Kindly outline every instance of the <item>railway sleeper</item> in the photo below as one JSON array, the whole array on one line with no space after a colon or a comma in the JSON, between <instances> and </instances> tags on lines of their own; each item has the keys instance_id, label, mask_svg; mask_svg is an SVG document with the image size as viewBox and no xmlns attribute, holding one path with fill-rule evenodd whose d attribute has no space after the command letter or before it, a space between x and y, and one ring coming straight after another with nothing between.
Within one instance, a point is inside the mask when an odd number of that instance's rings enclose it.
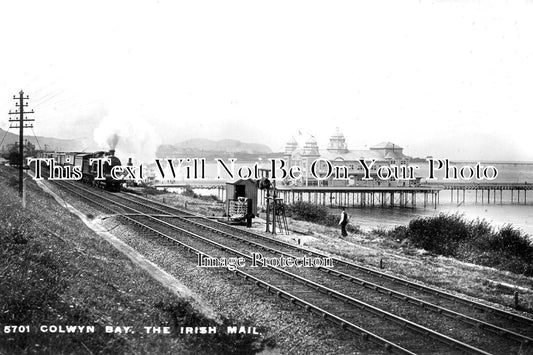
<instances>
[{"instance_id":1,"label":"railway sleeper","mask_svg":"<svg viewBox=\"0 0 533 355\"><path fill-rule=\"evenodd\" d=\"M419 290L424 290L424 288L419 286L418 287L410 285L410 284L405 285L409 288L410 287L415 287ZM509 316L508 319L513 319L513 317L511 316ZM457 302L456 299L454 299L454 303ZM383 277L381 274L379 277ZM380 315L383 317L386 315ZM262 248L265 250L266 250L266 248ZM374 289L378 289L376 288L374 287ZM330 292L329 294L331 295ZM223 250L225 250L224 248Z\"/></svg>"}]
</instances>

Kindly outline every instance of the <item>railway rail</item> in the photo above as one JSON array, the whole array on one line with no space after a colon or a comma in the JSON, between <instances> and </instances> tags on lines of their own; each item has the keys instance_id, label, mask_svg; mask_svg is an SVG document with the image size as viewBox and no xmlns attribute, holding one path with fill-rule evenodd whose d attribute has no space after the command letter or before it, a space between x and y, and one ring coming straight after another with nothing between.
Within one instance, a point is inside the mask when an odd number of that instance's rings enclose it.
<instances>
[{"instance_id":1,"label":"railway rail","mask_svg":"<svg viewBox=\"0 0 533 355\"><path fill-rule=\"evenodd\" d=\"M495 350L505 354L509 350L518 352L530 347L532 340L527 331L533 323L530 319L481 304L444 292L362 266L335 258L335 268L320 268L290 272L281 268L239 268L234 273L279 296L344 328L382 345L391 351L400 353L453 351L469 353L488 353ZM237 228L146 199L130 195L111 195L85 189L62 181L62 187L126 221L154 234L177 243L196 253L207 255L239 255L249 260L250 247L275 255L295 256L294 253L322 257L328 256L305 248ZM478 341L485 349L480 349L395 314L383 309L383 303L378 307L359 299L379 298L383 295L387 299L405 305L413 306L431 312L438 319L446 317L455 324L459 321L467 325L474 325L474 331L491 332L493 336L501 337L505 348L494 347L494 341ZM522 327L509 329L430 302L430 298L449 301L486 314L490 313L493 318L503 319L507 327L509 322L521 323ZM417 293L418 298L368 280L368 276L392 282ZM363 329L357 322L367 317L374 317L376 326L371 331ZM177 232L180 236L180 241L171 236ZM359 285L358 291L349 290L355 285ZM354 271L367 277L353 276ZM362 297L362 288L368 293ZM388 320L386 327L381 319ZM375 295L370 297L368 291ZM486 335L477 338L482 340ZM425 294L421 300L421 292ZM386 340L383 332L390 340Z\"/></svg>"},{"instance_id":2,"label":"railway rail","mask_svg":"<svg viewBox=\"0 0 533 355\"><path fill-rule=\"evenodd\" d=\"M515 319L515 314L504 312L506 316L513 320L518 319L520 325L512 324L515 322L504 322L508 328L514 328L525 333L523 334L473 317L429 302L423 299L413 297L383 286L368 281L368 278L364 279L358 278L348 274L349 270L341 271L324 267L317 268L328 274L328 277L321 277L321 283L328 283L329 279L329 275L336 276L345 281L351 282L363 287L388 296L402 302L406 302L408 306L422 307L426 310L445 316L453 320L458 320L479 330L487 331L502 337L519 343L525 347L533 341L529 335L533 332L533 327L523 326L524 321L531 324L531 320L519 316ZM290 254L287 252L279 249L275 250L270 246L258 243L205 225L204 223L230 229L234 232L241 232L241 234L248 235L252 234L265 240L278 242L278 240L266 237L224 224L214 221L209 221L205 219L193 220L183 221L179 226L184 227L188 224L192 224L197 227L206 229L236 240L242 243L252 246L256 249L266 250L287 256L294 256L294 253ZM165 205L153 204L151 200L147 201L156 212L172 212L187 213L178 209L173 211L171 207L167 207ZM283 242L280 243L301 252L303 248L299 247ZM175 224L175 219L161 215L161 218ZM471 304L467 311L478 303L466 300ZM447 325L445 321L440 327ZM305 253L310 251L304 248ZM349 284L344 286L349 289ZM429 319L431 323L435 319ZM162 209L157 207L166 207Z\"/></svg>"},{"instance_id":3,"label":"railway rail","mask_svg":"<svg viewBox=\"0 0 533 355\"><path fill-rule=\"evenodd\" d=\"M499 319L502 323L510 327L510 323L514 323L516 328L525 331L531 339L533 335L533 319L516 314L507 311L446 292L377 270L333 257L336 270L321 268L327 272L345 278L349 277L355 272L366 274L366 280L361 280L362 286L372 287L387 292L392 291L385 287L381 289L377 282L389 281L397 285L401 285L407 290L417 292L425 298L432 297L436 303L450 306L468 313L491 317L495 320ZM257 241L262 241L282 247L277 252L287 255L291 252L320 257L327 257L328 255L307 248L226 224L148 199L134 195L129 195L126 199L136 199L155 212L163 212L183 218L195 218L188 223L234 238L240 239L247 243L252 243L251 239L243 239L250 237ZM368 276L373 276L376 284L368 280ZM402 293L401 297L410 300L408 295ZM252 242L257 246L264 247L257 242ZM503 331L500 329L493 329L498 333ZM462 316L454 313L453 318ZM355 282L360 282L355 278L351 278ZM509 332L510 338L514 336ZM438 309L439 313L444 311ZM480 323L481 327L486 326Z\"/></svg>"}]
</instances>

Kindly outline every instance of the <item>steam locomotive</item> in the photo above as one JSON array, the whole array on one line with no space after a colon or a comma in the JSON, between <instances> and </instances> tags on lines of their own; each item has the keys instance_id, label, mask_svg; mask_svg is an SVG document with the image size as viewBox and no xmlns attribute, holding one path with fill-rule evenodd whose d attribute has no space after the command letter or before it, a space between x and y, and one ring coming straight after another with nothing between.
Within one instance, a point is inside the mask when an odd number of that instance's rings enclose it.
<instances>
[{"instance_id":1,"label":"steam locomotive","mask_svg":"<svg viewBox=\"0 0 533 355\"><path fill-rule=\"evenodd\" d=\"M55 165L66 166L77 166L81 167L82 178L81 181L92 186L116 192L120 191L121 187L124 182L124 179L114 179L111 175L111 171L113 167L122 165L120 159L115 156L115 150L110 150L109 152L101 151L90 153L77 153L73 152L69 153L65 152L48 153L44 153L43 157L54 159ZM108 158L108 163L107 161L103 163L103 180L96 179L98 170L97 162L90 163L90 159L94 159L96 158Z\"/></svg>"}]
</instances>

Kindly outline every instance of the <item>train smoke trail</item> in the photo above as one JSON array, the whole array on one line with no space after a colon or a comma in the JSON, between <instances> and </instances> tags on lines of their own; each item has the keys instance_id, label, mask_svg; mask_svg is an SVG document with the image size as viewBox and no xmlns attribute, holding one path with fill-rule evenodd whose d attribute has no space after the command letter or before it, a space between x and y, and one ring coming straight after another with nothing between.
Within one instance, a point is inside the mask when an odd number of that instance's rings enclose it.
<instances>
[{"instance_id":1,"label":"train smoke trail","mask_svg":"<svg viewBox=\"0 0 533 355\"><path fill-rule=\"evenodd\" d=\"M120 111L110 110L108 114L103 118L98 127L94 130L93 135L94 140L102 150L116 149L115 153L123 162L127 162L128 158L133 158L134 163L153 163L156 156L156 150L161 141L154 128L150 123L137 112L121 109Z\"/></svg>"},{"instance_id":2,"label":"train smoke trail","mask_svg":"<svg viewBox=\"0 0 533 355\"><path fill-rule=\"evenodd\" d=\"M109 148L114 150L115 149L120 138L120 137L117 133L113 133L108 137L107 142L109 146Z\"/></svg>"}]
</instances>

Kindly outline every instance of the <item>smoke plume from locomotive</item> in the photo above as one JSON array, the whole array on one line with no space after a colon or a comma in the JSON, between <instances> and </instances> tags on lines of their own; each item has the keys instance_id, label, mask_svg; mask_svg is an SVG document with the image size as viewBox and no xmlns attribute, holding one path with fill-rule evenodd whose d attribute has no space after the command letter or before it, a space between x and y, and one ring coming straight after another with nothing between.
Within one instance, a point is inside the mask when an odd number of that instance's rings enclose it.
<instances>
[{"instance_id":1,"label":"smoke plume from locomotive","mask_svg":"<svg viewBox=\"0 0 533 355\"><path fill-rule=\"evenodd\" d=\"M137 112L127 107L127 105L120 106L126 108L119 111L111 109L109 113L102 119L99 125L93 132L93 137L100 150L116 150L116 155L120 157L132 157L136 163L149 163L153 161L157 147L161 141L152 125Z\"/></svg>"},{"instance_id":2,"label":"smoke plume from locomotive","mask_svg":"<svg viewBox=\"0 0 533 355\"><path fill-rule=\"evenodd\" d=\"M116 147L120 138L120 137L117 133L113 133L108 137L107 142L109 146L110 150L115 150Z\"/></svg>"}]
</instances>

